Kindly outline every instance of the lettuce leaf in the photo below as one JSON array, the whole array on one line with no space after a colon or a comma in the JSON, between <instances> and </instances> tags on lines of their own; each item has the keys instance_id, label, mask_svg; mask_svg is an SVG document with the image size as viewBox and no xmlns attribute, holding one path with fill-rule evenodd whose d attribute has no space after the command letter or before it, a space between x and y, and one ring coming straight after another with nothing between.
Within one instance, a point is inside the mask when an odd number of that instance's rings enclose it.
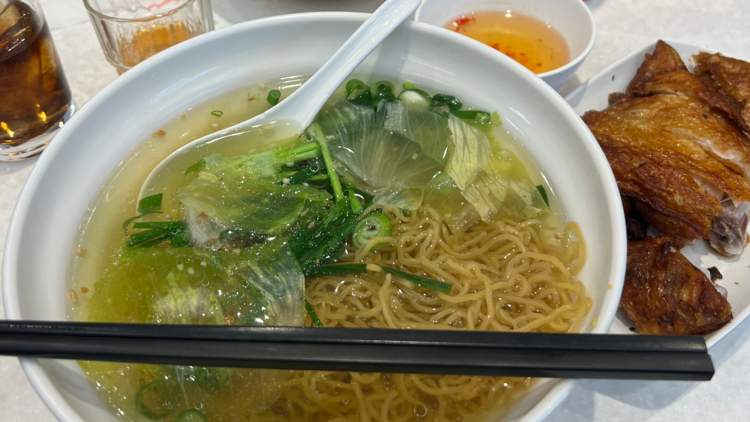
<instances>
[{"instance_id":1,"label":"lettuce leaf","mask_svg":"<svg viewBox=\"0 0 750 422\"><path fill-rule=\"evenodd\" d=\"M324 133L328 139L332 155L361 181L359 188L373 194L386 191L424 187L442 167L441 159L445 154L447 143L445 136L429 135L447 131L447 121L444 128L439 127L440 118L432 113L426 112L410 111L400 101L392 102L382 102L376 111L371 107L354 105L347 100L332 101L322 111L318 120Z\"/></svg>"},{"instance_id":2,"label":"lettuce leaf","mask_svg":"<svg viewBox=\"0 0 750 422\"><path fill-rule=\"evenodd\" d=\"M195 246L206 246L210 241L215 249L224 245L216 243L222 233L230 231L243 232L249 235L277 235L285 232L298 220L301 213L306 210L316 212L330 203L330 196L325 190L299 185L283 185L266 182L260 177L246 176L232 172L224 171L219 175L207 167L188 185L176 191L175 196L182 204L186 218Z\"/></svg>"},{"instance_id":3,"label":"lettuce leaf","mask_svg":"<svg viewBox=\"0 0 750 422\"><path fill-rule=\"evenodd\" d=\"M151 249L123 248L100 280L95 283L93 295L87 305L88 321L109 322L196 324L224 324L226 316L232 316L236 323L255 325L303 325L305 314L303 303L304 277L296 261L282 241L276 240L243 249L239 253L203 251L191 248L157 248Z\"/></svg>"}]
</instances>

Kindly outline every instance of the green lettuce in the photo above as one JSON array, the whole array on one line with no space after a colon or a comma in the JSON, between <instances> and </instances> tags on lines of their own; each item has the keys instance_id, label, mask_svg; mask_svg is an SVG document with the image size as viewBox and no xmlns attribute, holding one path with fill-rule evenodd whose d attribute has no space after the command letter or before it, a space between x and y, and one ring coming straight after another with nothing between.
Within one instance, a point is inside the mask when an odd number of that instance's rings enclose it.
<instances>
[{"instance_id":1,"label":"green lettuce","mask_svg":"<svg viewBox=\"0 0 750 422\"><path fill-rule=\"evenodd\" d=\"M108 322L191 324L224 324L230 315L238 323L248 325L271 325L284 326L303 325L305 314L303 305L304 291L304 277L297 262L286 245L278 239L258 245L230 252L215 252L186 248L124 248L118 251L116 259L109 267L102 278L95 284L93 294L87 305L89 321Z\"/></svg>"}]
</instances>

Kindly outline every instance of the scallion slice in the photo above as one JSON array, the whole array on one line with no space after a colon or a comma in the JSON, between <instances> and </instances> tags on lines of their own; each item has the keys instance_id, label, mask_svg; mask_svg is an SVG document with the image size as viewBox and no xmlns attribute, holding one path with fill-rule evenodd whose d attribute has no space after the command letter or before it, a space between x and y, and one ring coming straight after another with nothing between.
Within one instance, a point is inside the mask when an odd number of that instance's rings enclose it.
<instances>
[{"instance_id":1,"label":"scallion slice","mask_svg":"<svg viewBox=\"0 0 750 422\"><path fill-rule=\"evenodd\" d=\"M373 212L359 222L353 234L352 241L353 246L360 250L365 248L371 240L377 237L387 237L391 235L392 228L391 223L389 218L380 212ZM370 250L375 251L388 244L385 242L380 242Z\"/></svg>"},{"instance_id":2,"label":"scallion slice","mask_svg":"<svg viewBox=\"0 0 750 422\"><path fill-rule=\"evenodd\" d=\"M542 198L547 206L549 207L549 202L546 190L543 185L537 185L536 188L542 197Z\"/></svg>"},{"instance_id":3,"label":"scallion slice","mask_svg":"<svg viewBox=\"0 0 750 422\"><path fill-rule=\"evenodd\" d=\"M150 213L161 210L162 205L163 193L152 195L144 198L139 201L138 210L139 214Z\"/></svg>"},{"instance_id":4,"label":"scallion slice","mask_svg":"<svg viewBox=\"0 0 750 422\"><path fill-rule=\"evenodd\" d=\"M223 115L223 111L219 110L212 110L210 114L217 117L221 117Z\"/></svg>"},{"instance_id":5,"label":"scallion slice","mask_svg":"<svg viewBox=\"0 0 750 422\"><path fill-rule=\"evenodd\" d=\"M280 91L274 89L269 92L267 98L268 103L272 105L276 105L280 101L281 95Z\"/></svg>"},{"instance_id":6,"label":"scallion slice","mask_svg":"<svg viewBox=\"0 0 750 422\"><path fill-rule=\"evenodd\" d=\"M180 413L177 417L174 422L208 422L204 414L196 409L189 409Z\"/></svg>"},{"instance_id":7,"label":"scallion slice","mask_svg":"<svg viewBox=\"0 0 750 422\"><path fill-rule=\"evenodd\" d=\"M172 387L167 381L155 381L143 385L135 392L135 406L139 413L145 417L152 420L159 420L167 416L173 411L174 407L171 398L171 391Z\"/></svg>"}]
</instances>

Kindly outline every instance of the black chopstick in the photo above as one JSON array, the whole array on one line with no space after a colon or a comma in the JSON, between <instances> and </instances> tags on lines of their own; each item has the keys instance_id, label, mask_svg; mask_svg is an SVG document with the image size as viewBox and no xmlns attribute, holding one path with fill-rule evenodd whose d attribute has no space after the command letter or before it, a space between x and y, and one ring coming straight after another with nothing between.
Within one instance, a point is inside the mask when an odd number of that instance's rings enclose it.
<instances>
[{"instance_id":1,"label":"black chopstick","mask_svg":"<svg viewBox=\"0 0 750 422\"><path fill-rule=\"evenodd\" d=\"M653 336L517 333L458 331L269 327L205 326L17 321L0 321L0 355L47 358L159 364L282 369L493 376L708 381L713 375L714 369L703 336Z\"/></svg>"}]
</instances>

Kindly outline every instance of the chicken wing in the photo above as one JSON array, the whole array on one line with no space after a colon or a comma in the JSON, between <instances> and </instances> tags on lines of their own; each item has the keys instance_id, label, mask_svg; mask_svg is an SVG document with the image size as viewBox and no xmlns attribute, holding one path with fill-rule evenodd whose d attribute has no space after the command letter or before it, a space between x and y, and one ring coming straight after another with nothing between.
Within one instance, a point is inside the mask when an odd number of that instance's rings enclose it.
<instances>
[{"instance_id":1,"label":"chicken wing","mask_svg":"<svg viewBox=\"0 0 750 422\"><path fill-rule=\"evenodd\" d=\"M619 307L635 322L638 334L662 334L695 335L704 334L720 328L732 319L731 306L704 273L694 266L675 248L667 237L649 237L641 242L629 242L625 283Z\"/></svg>"}]
</instances>

